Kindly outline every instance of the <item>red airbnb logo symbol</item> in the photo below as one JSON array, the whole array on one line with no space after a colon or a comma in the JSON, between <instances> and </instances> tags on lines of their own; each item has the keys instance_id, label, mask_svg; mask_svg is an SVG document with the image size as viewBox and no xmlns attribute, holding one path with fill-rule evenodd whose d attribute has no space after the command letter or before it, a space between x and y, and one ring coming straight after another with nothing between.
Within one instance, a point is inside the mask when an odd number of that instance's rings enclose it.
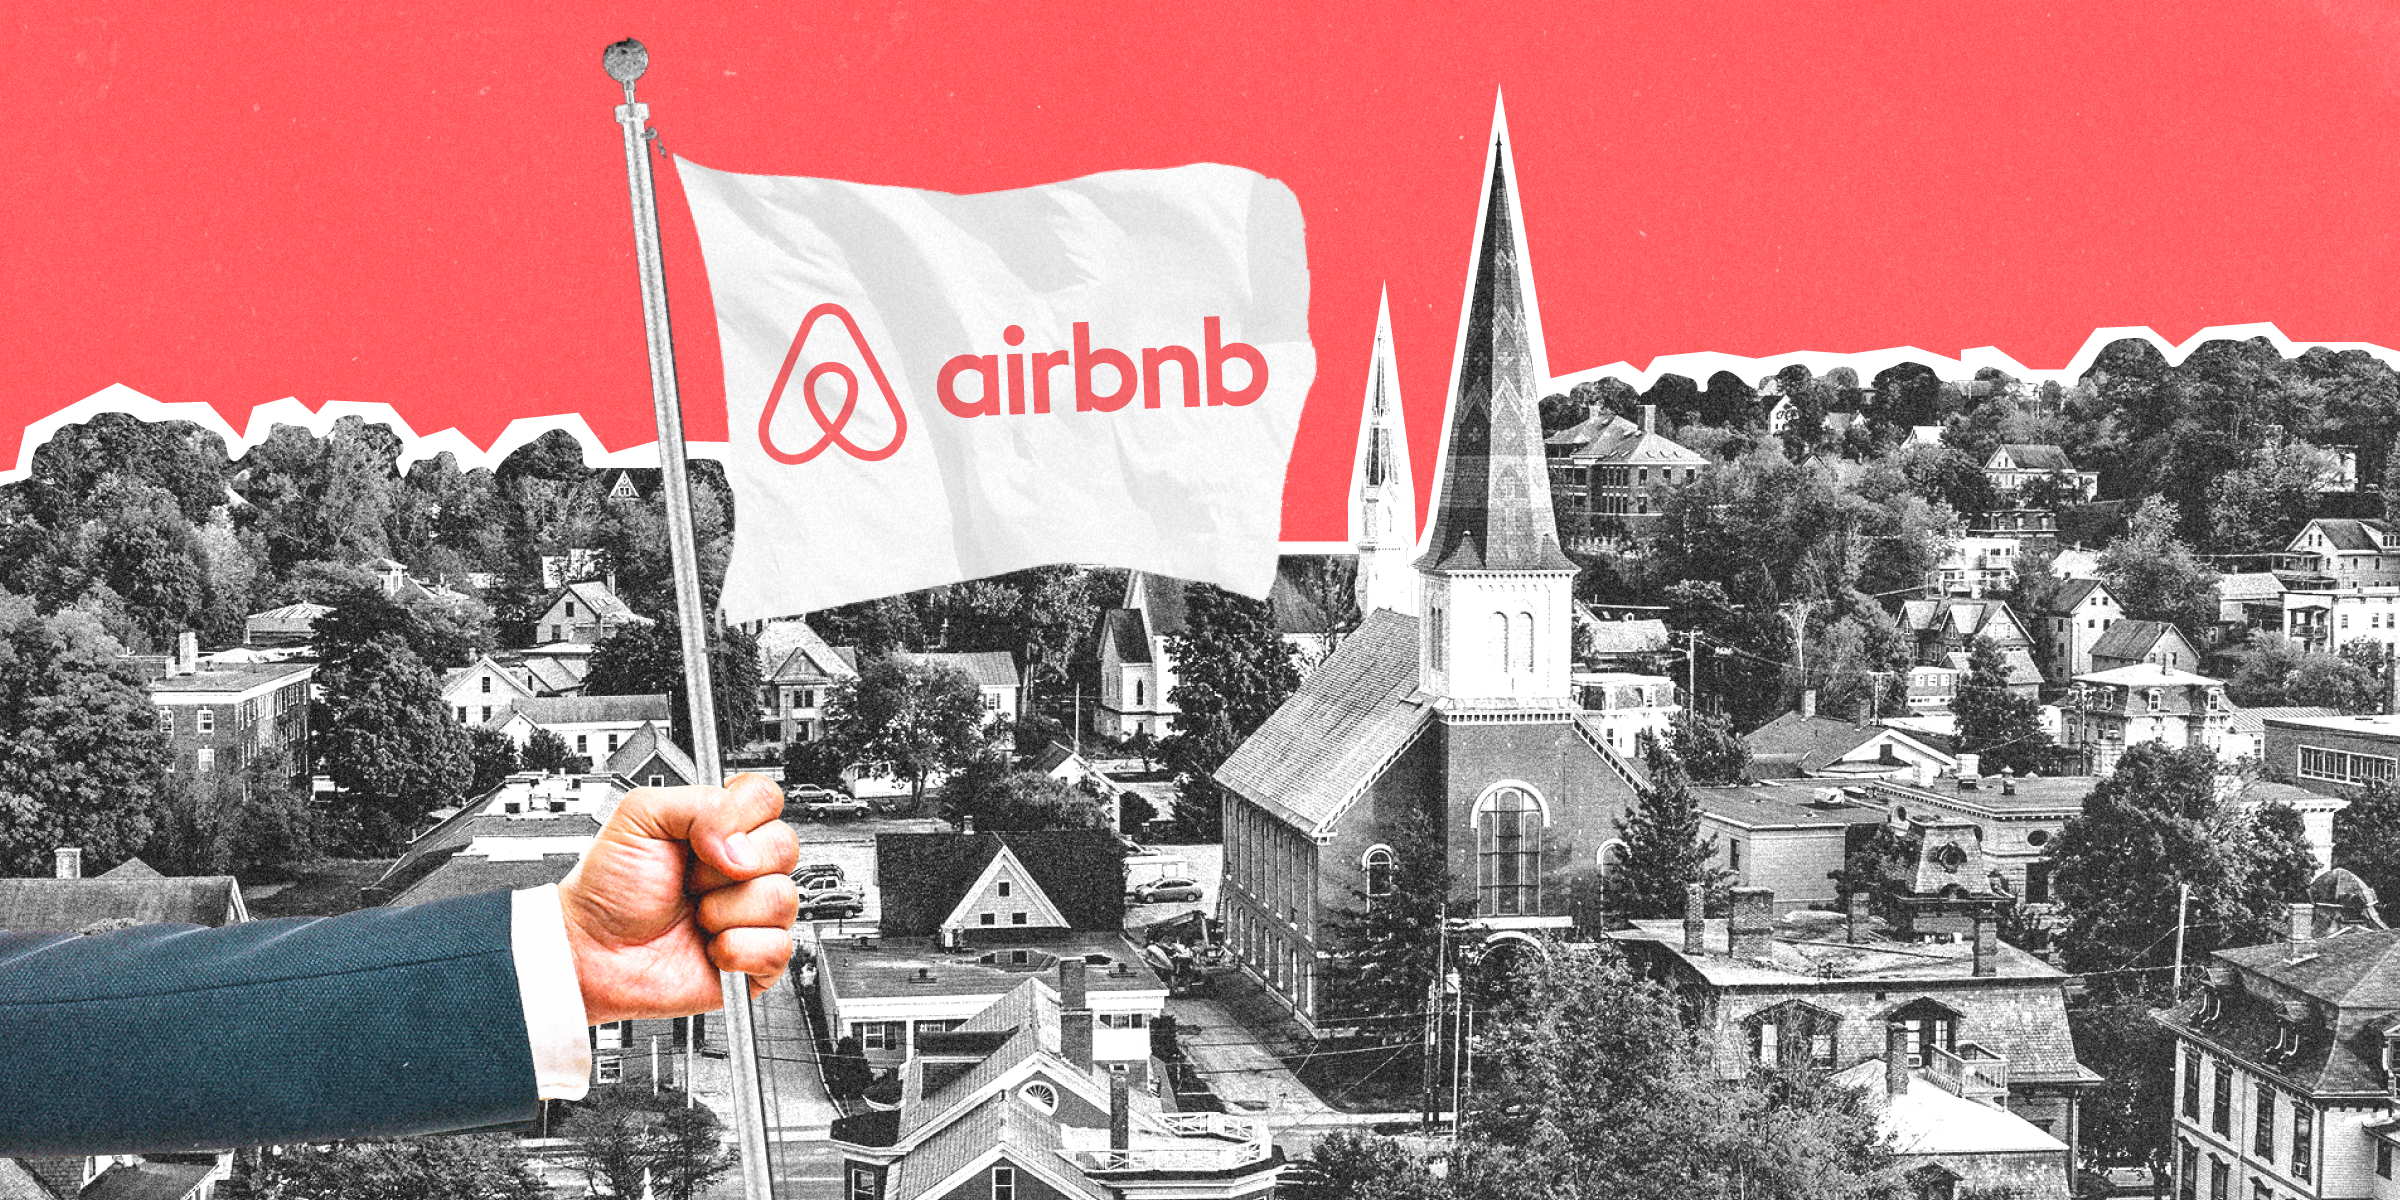
<instances>
[{"instance_id":1,"label":"red airbnb logo symbol","mask_svg":"<svg viewBox=\"0 0 2400 1200\"><path fill-rule=\"evenodd\" d=\"M878 360L851 314L839 303L826 302L810 310L800 326L770 392L759 422L759 444L772 459L786 465L806 464L833 445L860 461L879 461L890 457L901 445L907 433L907 417ZM815 442L797 453L783 451L776 446L770 428L802 350L817 320L830 315L840 319L878 387L893 419L893 429L888 444L869 451L844 435L858 404L859 384L855 372L838 361L819 362L802 379L802 396L821 433ZM830 413L816 392L819 379L829 375L838 377L845 389L837 411Z\"/></svg>"}]
</instances>

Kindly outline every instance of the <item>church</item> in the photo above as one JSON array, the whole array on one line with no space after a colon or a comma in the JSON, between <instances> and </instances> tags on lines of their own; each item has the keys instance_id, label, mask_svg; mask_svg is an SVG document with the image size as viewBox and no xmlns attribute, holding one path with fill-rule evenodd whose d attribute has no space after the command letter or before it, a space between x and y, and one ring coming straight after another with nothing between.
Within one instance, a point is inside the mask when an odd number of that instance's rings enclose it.
<instances>
[{"instance_id":1,"label":"church","mask_svg":"<svg viewBox=\"0 0 2400 1200\"><path fill-rule=\"evenodd\" d=\"M1486 936L1530 937L1569 927L1573 881L1598 871L1642 778L1638 767L1612 749L1573 697L1570 673L1575 566L1559 546L1538 412L1538 379L1504 145L1495 143L1431 529L1414 564L1412 612L1380 606L1214 774L1224 806L1225 872L1221 893L1226 942L1239 959L1312 1030L1340 1027L1350 1015L1319 1011L1325 972L1341 969L1330 942L1336 914L1390 889L1407 829L1421 819L1437 830L1465 917Z\"/></svg>"}]
</instances>

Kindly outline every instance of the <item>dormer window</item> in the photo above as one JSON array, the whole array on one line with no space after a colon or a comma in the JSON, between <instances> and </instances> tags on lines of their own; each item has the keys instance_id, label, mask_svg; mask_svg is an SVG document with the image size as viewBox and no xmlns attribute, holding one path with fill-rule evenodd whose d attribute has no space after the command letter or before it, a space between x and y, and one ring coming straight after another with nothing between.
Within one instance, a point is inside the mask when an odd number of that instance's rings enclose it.
<instances>
[{"instance_id":1,"label":"dormer window","mask_svg":"<svg viewBox=\"0 0 2400 1200\"><path fill-rule=\"evenodd\" d=\"M2195 1024L2206 1025L2211 1024L2223 1017L2225 1006L2225 996L2219 988L2210 987L2202 990L2194 1018Z\"/></svg>"},{"instance_id":2,"label":"dormer window","mask_svg":"<svg viewBox=\"0 0 2400 1200\"><path fill-rule=\"evenodd\" d=\"M2299 1023L2293 1020L2286 1019L2279 1022L2276 1042L2261 1056L2267 1063L2280 1064L2298 1053L2301 1043L2301 1031Z\"/></svg>"},{"instance_id":3,"label":"dormer window","mask_svg":"<svg viewBox=\"0 0 2400 1200\"><path fill-rule=\"evenodd\" d=\"M2148 711L2152 713L2156 713L2162 710L2163 704L2162 690L2154 687L2146 689L2145 693Z\"/></svg>"}]
</instances>

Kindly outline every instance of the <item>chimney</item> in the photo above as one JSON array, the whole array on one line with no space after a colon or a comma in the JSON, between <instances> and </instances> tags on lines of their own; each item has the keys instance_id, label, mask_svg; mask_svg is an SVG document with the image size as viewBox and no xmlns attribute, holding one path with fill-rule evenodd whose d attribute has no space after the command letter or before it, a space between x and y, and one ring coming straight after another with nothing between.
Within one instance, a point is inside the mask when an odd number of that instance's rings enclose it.
<instances>
[{"instance_id":1,"label":"chimney","mask_svg":"<svg viewBox=\"0 0 2400 1200\"><path fill-rule=\"evenodd\" d=\"M2016 795L2016 777L2013 767L2003 767L2000 773L2002 795Z\"/></svg>"},{"instance_id":2,"label":"chimney","mask_svg":"<svg viewBox=\"0 0 2400 1200\"><path fill-rule=\"evenodd\" d=\"M961 816L960 833L964 835L972 835L976 833L973 813L968 813Z\"/></svg>"},{"instance_id":3,"label":"chimney","mask_svg":"<svg viewBox=\"0 0 2400 1200\"><path fill-rule=\"evenodd\" d=\"M1958 777L1963 781L1976 780L1980 775L1980 754L1973 752L1964 752L1957 756L1958 763L1957 770Z\"/></svg>"},{"instance_id":4,"label":"chimney","mask_svg":"<svg viewBox=\"0 0 2400 1200\"><path fill-rule=\"evenodd\" d=\"M1058 987L1061 1007L1060 1028L1061 1054L1078 1069L1090 1070L1094 1061L1094 1015L1087 1005L1086 973L1087 965L1082 958L1069 958L1058 963Z\"/></svg>"},{"instance_id":5,"label":"chimney","mask_svg":"<svg viewBox=\"0 0 2400 1200\"><path fill-rule=\"evenodd\" d=\"M1113 1070L1110 1074L1110 1148L1121 1151L1130 1149L1131 1117L1129 1096L1130 1092L1129 1072Z\"/></svg>"},{"instance_id":6,"label":"chimney","mask_svg":"<svg viewBox=\"0 0 2400 1200\"><path fill-rule=\"evenodd\" d=\"M1738 887L1731 891L1730 952L1733 957L1755 959L1765 957L1771 948L1774 923L1773 910L1774 892L1766 888Z\"/></svg>"},{"instance_id":7,"label":"chimney","mask_svg":"<svg viewBox=\"0 0 2400 1200\"><path fill-rule=\"evenodd\" d=\"M1863 942L1867 937L1871 920L1871 895L1863 888L1851 892L1846 898L1847 940L1853 943Z\"/></svg>"},{"instance_id":8,"label":"chimney","mask_svg":"<svg viewBox=\"0 0 2400 1200\"><path fill-rule=\"evenodd\" d=\"M1704 955L1706 951L1706 920L1705 916L1706 886L1697 882L1687 886L1683 919L1684 953L1696 957Z\"/></svg>"},{"instance_id":9,"label":"chimney","mask_svg":"<svg viewBox=\"0 0 2400 1200\"><path fill-rule=\"evenodd\" d=\"M1887 1094L1895 1097L1907 1094L1910 1084L1909 1032L1906 1026L1899 1024L1887 1025L1887 1036L1885 1060Z\"/></svg>"},{"instance_id":10,"label":"chimney","mask_svg":"<svg viewBox=\"0 0 2400 1200\"><path fill-rule=\"evenodd\" d=\"M1997 932L1998 922L1995 914L1978 910L1974 918L1973 933L1972 975L1976 977L1989 977L1995 975L1998 943Z\"/></svg>"},{"instance_id":11,"label":"chimney","mask_svg":"<svg viewBox=\"0 0 2400 1200\"><path fill-rule=\"evenodd\" d=\"M82 875L82 850L78 847L58 847L55 851L55 877L61 879L80 879Z\"/></svg>"},{"instance_id":12,"label":"chimney","mask_svg":"<svg viewBox=\"0 0 2400 1200\"><path fill-rule=\"evenodd\" d=\"M1642 404L1639 409L1639 421L1641 432L1645 434L1655 434L1657 430L1657 406L1653 404Z\"/></svg>"},{"instance_id":13,"label":"chimney","mask_svg":"<svg viewBox=\"0 0 2400 1200\"><path fill-rule=\"evenodd\" d=\"M2288 932L2287 940L2295 944L2314 940L2316 932L2316 906L2312 901L2303 900L2294 902L2288 906L2287 921Z\"/></svg>"},{"instance_id":14,"label":"chimney","mask_svg":"<svg viewBox=\"0 0 2400 1200\"><path fill-rule=\"evenodd\" d=\"M1800 696L1800 713L1803 718L1813 718L1816 714L1816 707L1817 693L1815 689L1804 689Z\"/></svg>"}]
</instances>

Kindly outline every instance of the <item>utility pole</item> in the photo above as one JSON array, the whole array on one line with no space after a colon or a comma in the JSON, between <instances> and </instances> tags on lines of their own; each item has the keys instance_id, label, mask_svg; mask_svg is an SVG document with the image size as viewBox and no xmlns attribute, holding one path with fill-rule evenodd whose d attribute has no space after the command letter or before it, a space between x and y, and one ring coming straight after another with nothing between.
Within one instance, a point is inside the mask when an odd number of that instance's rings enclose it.
<instances>
[{"instance_id":1,"label":"utility pole","mask_svg":"<svg viewBox=\"0 0 2400 1200\"><path fill-rule=\"evenodd\" d=\"M2190 896L2190 886L2187 882L2179 885L2179 895L2175 939L2175 954L2171 978L2171 994L2180 996L2182 987L2188 907Z\"/></svg>"},{"instance_id":2,"label":"utility pole","mask_svg":"<svg viewBox=\"0 0 2400 1200\"><path fill-rule=\"evenodd\" d=\"M1439 928L1435 969L1429 979L1426 997L1424 1043L1421 1056L1421 1091L1423 1114L1422 1127L1430 1135L1438 1119L1438 1065L1441 1029L1447 1010L1446 980L1448 927L1446 899L1439 909Z\"/></svg>"},{"instance_id":3,"label":"utility pole","mask_svg":"<svg viewBox=\"0 0 2400 1200\"><path fill-rule=\"evenodd\" d=\"M1467 1030L1470 1017L1470 1008L1461 979L1456 987L1457 1003L1454 1032L1455 1040L1452 1057L1451 1088L1453 1115L1451 1137L1453 1148L1457 1145L1463 1131L1463 1100L1462 1077L1467 1048Z\"/></svg>"}]
</instances>

